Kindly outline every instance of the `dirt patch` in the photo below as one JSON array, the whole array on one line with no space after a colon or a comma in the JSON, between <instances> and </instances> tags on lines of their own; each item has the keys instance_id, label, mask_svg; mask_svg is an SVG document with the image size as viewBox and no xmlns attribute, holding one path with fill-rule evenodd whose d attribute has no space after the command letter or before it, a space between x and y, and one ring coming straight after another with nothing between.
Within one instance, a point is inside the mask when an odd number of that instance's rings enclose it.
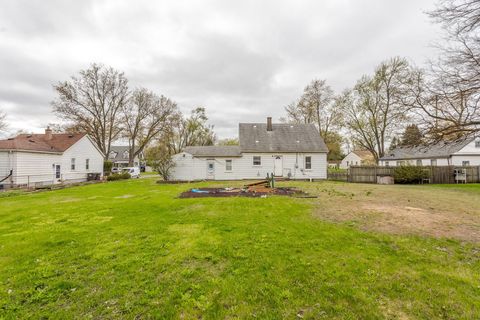
<instances>
[{"instance_id":1,"label":"dirt patch","mask_svg":"<svg viewBox=\"0 0 480 320\"><path fill-rule=\"evenodd\" d=\"M449 238L472 242L480 242L480 203L478 194L456 190L451 190L425 186L386 186L351 184L336 184L326 183L315 186L316 191L306 190L319 195L319 200L315 201L315 210L314 215L324 220L350 224L367 231L375 231L396 234L408 234L441 238Z\"/></svg>"},{"instance_id":2,"label":"dirt patch","mask_svg":"<svg viewBox=\"0 0 480 320\"><path fill-rule=\"evenodd\" d=\"M271 195L295 196L293 195L301 196L306 194L299 190L291 188L278 188L262 189L258 191L252 191L248 189L234 188L203 188L199 189L191 189L180 194L179 198L193 198L216 197L266 197Z\"/></svg>"},{"instance_id":3,"label":"dirt patch","mask_svg":"<svg viewBox=\"0 0 480 320\"><path fill-rule=\"evenodd\" d=\"M392 233L410 233L423 234L435 237L450 237L463 240L469 240L480 241L480 221L474 218L470 215L457 214L453 215L449 213L430 210L415 207L386 205L364 205L363 209L369 212L376 213L376 219L373 220L370 227L377 230Z\"/></svg>"}]
</instances>

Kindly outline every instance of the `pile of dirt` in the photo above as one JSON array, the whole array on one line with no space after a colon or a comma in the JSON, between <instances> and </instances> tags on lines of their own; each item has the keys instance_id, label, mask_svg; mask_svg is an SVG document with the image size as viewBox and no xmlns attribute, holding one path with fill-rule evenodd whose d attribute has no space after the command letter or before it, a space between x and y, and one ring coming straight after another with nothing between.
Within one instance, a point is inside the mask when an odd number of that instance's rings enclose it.
<instances>
[{"instance_id":1,"label":"pile of dirt","mask_svg":"<svg viewBox=\"0 0 480 320\"><path fill-rule=\"evenodd\" d=\"M293 188L268 188L257 188L205 188L191 189L180 194L179 198L192 198L215 197L266 197L270 195L296 196L308 196L303 192Z\"/></svg>"}]
</instances>

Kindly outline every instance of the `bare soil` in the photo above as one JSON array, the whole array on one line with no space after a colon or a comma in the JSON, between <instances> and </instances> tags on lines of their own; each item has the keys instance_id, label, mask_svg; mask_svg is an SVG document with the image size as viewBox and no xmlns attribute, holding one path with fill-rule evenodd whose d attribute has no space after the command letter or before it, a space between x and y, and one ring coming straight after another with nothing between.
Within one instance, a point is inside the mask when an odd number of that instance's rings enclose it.
<instances>
[{"instance_id":1,"label":"bare soil","mask_svg":"<svg viewBox=\"0 0 480 320\"><path fill-rule=\"evenodd\" d=\"M259 197L271 195L278 195L289 196L297 194L302 194L303 192L295 189L289 188L283 187L285 188L276 188L270 189L264 188L258 189L261 191L253 191L249 189L237 188L232 189L228 190L224 188L211 188L191 189L180 194L179 198L193 198L216 197ZM192 190L199 190L195 191Z\"/></svg>"},{"instance_id":2,"label":"bare soil","mask_svg":"<svg viewBox=\"0 0 480 320\"><path fill-rule=\"evenodd\" d=\"M382 232L394 234L407 234L456 239L461 241L480 242L480 192L465 191L460 188L445 188L437 186L404 186L396 185L388 186L325 182L316 185L312 184L307 191L320 197L315 202L314 215L322 219L336 222L353 224L364 230Z\"/></svg>"}]
</instances>

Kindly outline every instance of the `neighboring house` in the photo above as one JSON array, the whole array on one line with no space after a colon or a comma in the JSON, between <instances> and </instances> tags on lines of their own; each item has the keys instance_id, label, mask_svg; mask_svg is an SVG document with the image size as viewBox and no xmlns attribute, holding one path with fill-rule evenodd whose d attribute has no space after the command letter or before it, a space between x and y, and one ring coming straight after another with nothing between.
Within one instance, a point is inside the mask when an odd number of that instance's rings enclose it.
<instances>
[{"instance_id":1,"label":"neighboring house","mask_svg":"<svg viewBox=\"0 0 480 320\"><path fill-rule=\"evenodd\" d=\"M113 163L113 167L120 167L120 168L129 166L129 146L111 146L110 151L108 158ZM142 163L142 154L139 155L141 156L136 155L133 161L133 166L136 167L140 167Z\"/></svg>"},{"instance_id":2,"label":"neighboring house","mask_svg":"<svg viewBox=\"0 0 480 320\"><path fill-rule=\"evenodd\" d=\"M85 181L88 173L98 173L103 174L103 165L104 155L96 147L88 135L83 133L71 134L66 133L58 134L53 134L51 129L47 128L44 134L22 134L6 140L0 140L0 181L0 185L8 185L15 186L28 185L32 186Z\"/></svg>"},{"instance_id":3,"label":"neighboring house","mask_svg":"<svg viewBox=\"0 0 480 320\"><path fill-rule=\"evenodd\" d=\"M380 159L380 165L385 166L415 165L418 166L461 166L480 165L480 137L469 137L450 142L446 142L442 141L438 143L430 145L425 145L408 148L397 148L390 152L385 156Z\"/></svg>"},{"instance_id":4,"label":"neighboring house","mask_svg":"<svg viewBox=\"0 0 480 320\"><path fill-rule=\"evenodd\" d=\"M175 166L171 177L176 180L221 180L262 179L272 173L278 177L286 177L294 179L327 179L327 156L328 150L317 129L313 124L272 124L270 116L265 123L239 123L239 146L204 146L186 147L183 152L174 156Z\"/></svg>"},{"instance_id":5,"label":"neighboring house","mask_svg":"<svg viewBox=\"0 0 480 320\"><path fill-rule=\"evenodd\" d=\"M368 165L376 165L375 160L373 155L370 151L364 150L356 150L351 152L341 161L340 166L341 169L347 169L351 166Z\"/></svg>"}]
</instances>

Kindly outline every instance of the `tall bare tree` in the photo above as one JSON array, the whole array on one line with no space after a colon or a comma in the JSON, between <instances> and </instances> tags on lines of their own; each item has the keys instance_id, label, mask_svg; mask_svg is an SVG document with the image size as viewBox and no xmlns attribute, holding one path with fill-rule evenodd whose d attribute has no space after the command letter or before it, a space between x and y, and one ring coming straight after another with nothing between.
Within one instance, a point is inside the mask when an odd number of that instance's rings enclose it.
<instances>
[{"instance_id":1,"label":"tall bare tree","mask_svg":"<svg viewBox=\"0 0 480 320\"><path fill-rule=\"evenodd\" d=\"M207 117L205 108L199 107L191 111L191 113L189 117L179 119L179 120L172 130L166 134L167 135L161 138L168 141L169 149L173 155L180 152L187 146L203 146L212 145L215 143L216 137L213 130L213 126L207 124L208 117Z\"/></svg>"},{"instance_id":2,"label":"tall bare tree","mask_svg":"<svg viewBox=\"0 0 480 320\"><path fill-rule=\"evenodd\" d=\"M304 88L304 92L297 102L292 103L285 107L285 111L287 112L287 122L300 123L314 123L318 128L321 136L326 140L328 140L329 133L340 126L342 119L342 115L333 103L334 99L334 93L330 86L323 80L314 79Z\"/></svg>"},{"instance_id":3,"label":"tall bare tree","mask_svg":"<svg viewBox=\"0 0 480 320\"><path fill-rule=\"evenodd\" d=\"M436 10L429 12L430 17L442 26L445 32L445 40L439 47L441 51L438 59L432 62L430 73L418 72L411 94L414 98L409 102L420 111L419 115L433 137L437 139L454 138L462 135L479 132L480 128L480 0L439 0Z\"/></svg>"},{"instance_id":4,"label":"tall bare tree","mask_svg":"<svg viewBox=\"0 0 480 320\"><path fill-rule=\"evenodd\" d=\"M146 147L151 141L163 133L169 132L176 119L178 119L179 114L176 103L164 96L159 96L152 92L142 88L135 90L132 94L128 104L124 105L122 109L122 122L124 129L124 137L128 139L129 145L129 165L132 166L135 157L142 153Z\"/></svg>"},{"instance_id":5,"label":"tall bare tree","mask_svg":"<svg viewBox=\"0 0 480 320\"><path fill-rule=\"evenodd\" d=\"M110 151L111 143L120 136L122 130L120 113L123 107L127 104L129 95L128 82L123 73L112 68L96 64L92 64L89 69L80 71L78 76L72 76L70 80L58 83L53 87L59 96L52 103L54 112L62 119L72 123L73 126L87 132L92 138L98 147L104 154L107 158Z\"/></svg>"},{"instance_id":6,"label":"tall bare tree","mask_svg":"<svg viewBox=\"0 0 480 320\"><path fill-rule=\"evenodd\" d=\"M401 127L403 123L407 118L407 109L404 104L402 98L407 90L407 85L410 81L411 73L408 62L404 59L396 57L381 63L376 69L373 77L363 76L352 90L347 90L336 99L336 104L343 112L346 128L351 132L353 143L371 152L374 156L376 161L385 154L388 141Z\"/></svg>"},{"instance_id":7,"label":"tall bare tree","mask_svg":"<svg viewBox=\"0 0 480 320\"><path fill-rule=\"evenodd\" d=\"M7 114L2 111L0 111L0 132L5 131L7 128L6 115Z\"/></svg>"}]
</instances>

